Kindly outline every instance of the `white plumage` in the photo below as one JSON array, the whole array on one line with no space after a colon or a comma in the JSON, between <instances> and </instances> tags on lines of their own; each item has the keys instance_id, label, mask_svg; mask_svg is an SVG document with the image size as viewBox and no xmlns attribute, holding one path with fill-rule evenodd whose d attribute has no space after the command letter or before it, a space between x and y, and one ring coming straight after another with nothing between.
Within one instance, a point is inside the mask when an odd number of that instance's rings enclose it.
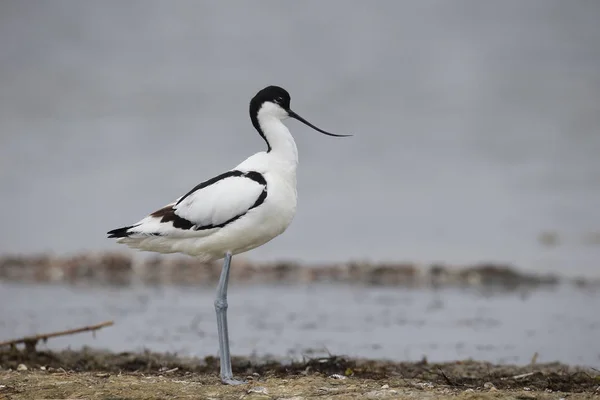
<instances>
[{"instance_id":1,"label":"white plumage","mask_svg":"<svg viewBox=\"0 0 600 400\"><path fill-rule=\"evenodd\" d=\"M296 209L296 196L295 177L297 161L287 169L280 171L276 169L267 173L271 161L278 156L276 151L256 153L231 171L257 173L265 179L265 185L244 175L228 176L193 192L181 200L183 196L172 203L146 217L127 229L128 236L119 238L118 242L142 250L164 253L180 252L208 261L222 259L227 251L236 254L250 250L267 242L285 231L293 219ZM168 217L162 223L163 217L171 214L193 224L189 229L178 228L176 221ZM261 198L265 197L262 203L252 208Z\"/></svg>"},{"instance_id":2,"label":"white plumage","mask_svg":"<svg viewBox=\"0 0 600 400\"><path fill-rule=\"evenodd\" d=\"M311 124L290 109L290 96L284 89L271 85L257 93L250 103L250 116L254 127L267 143L267 151L256 153L233 169L200 184L173 202L147 216L134 224L108 232L110 238L117 238L118 242L142 250L163 253L185 253L205 261L211 261L225 258L215 302L218 329L222 381L227 384L239 384L244 382L233 379L230 357L226 311L227 307L227 289L231 255L248 251L265 243L284 232L295 216L297 200L296 185L296 171L298 163L298 153L294 139L282 120L292 117L327 135L334 136L346 136L328 133Z\"/></svg>"}]
</instances>

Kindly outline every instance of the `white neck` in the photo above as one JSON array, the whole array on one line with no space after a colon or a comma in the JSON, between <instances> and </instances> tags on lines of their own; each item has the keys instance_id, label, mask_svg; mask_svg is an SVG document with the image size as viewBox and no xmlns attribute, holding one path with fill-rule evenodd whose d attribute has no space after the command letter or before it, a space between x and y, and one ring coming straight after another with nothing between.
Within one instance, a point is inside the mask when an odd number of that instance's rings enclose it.
<instances>
[{"instance_id":1,"label":"white neck","mask_svg":"<svg viewBox=\"0 0 600 400\"><path fill-rule=\"evenodd\" d=\"M288 128L283 123L281 119L269 114L265 115L260 115L259 113L258 120L259 124L262 131L271 148L270 155L279 159L279 161L286 163L295 170L298 163L298 152L296 144Z\"/></svg>"}]
</instances>

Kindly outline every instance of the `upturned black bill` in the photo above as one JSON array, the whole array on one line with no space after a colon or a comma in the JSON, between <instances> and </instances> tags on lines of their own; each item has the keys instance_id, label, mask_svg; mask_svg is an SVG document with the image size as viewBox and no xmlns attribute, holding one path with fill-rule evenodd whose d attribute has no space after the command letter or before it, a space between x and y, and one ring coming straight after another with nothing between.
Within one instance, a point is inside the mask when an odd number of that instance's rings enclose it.
<instances>
[{"instance_id":1,"label":"upturned black bill","mask_svg":"<svg viewBox=\"0 0 600 400\"><path fill-rule=\"evenodd\" d=\"M296 113L291 110L287 109L288 116L295 119L303 123L319 132L323 133L323 134L335 137L348 137L353 135L343 135L330 133L323 130L317 127L306 120Z\"/></svg>"}]
</instances>

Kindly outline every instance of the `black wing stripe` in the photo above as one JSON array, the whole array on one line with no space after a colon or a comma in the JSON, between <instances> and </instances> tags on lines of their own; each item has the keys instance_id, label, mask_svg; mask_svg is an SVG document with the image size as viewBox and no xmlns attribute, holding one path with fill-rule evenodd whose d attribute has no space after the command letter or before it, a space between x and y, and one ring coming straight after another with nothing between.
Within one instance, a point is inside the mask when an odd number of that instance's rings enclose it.
<instances>
[{"instance_id":1,"label":"black wing stripe","mask_svg":"<svg viewBox=\"0 0 600 400\"><path fill-rule=\"evenodd\" d=\"M253 209L259 206L266 200L267 196L267 190L266 185L264 189L264 190L253 205L248 211Z\"/></svg>"},{"instance_id":2,"label":"black wing stripe","mask_svg":"<svg viewBox=\"0 0 600 400\"><path fill-rule=\"evenodd\" d=\"M254 171L248 171L250 172L243 173L243 176L253 180L258 183L264 186L268 185L264 177L261 173Z\"/></svg>"}]
</instances>

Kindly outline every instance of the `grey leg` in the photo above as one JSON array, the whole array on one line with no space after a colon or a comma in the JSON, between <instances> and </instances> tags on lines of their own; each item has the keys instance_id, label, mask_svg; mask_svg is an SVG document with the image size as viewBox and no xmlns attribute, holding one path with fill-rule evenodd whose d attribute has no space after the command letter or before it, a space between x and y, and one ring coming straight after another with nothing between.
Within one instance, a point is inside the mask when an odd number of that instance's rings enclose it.
<instances>
[{"instance_id":1,"label":"grey leg","mask_svg":"<svg viewBox=\"0 0 600 400\"><path fill-rule=\"evenodd\" d=\"M231 252L227 252L225 256L221 274L217 290L216 298L214 303L216 312L218 329L219 343L220 369L220 375L221 379L224 384L235 385L243 384L248 382L233 379L231 361L229 347L229 341L227 319L227 310L228 306L227 299L227 289L229 277L229 272L232 255Z\"/></svg>"}]
</instances>

